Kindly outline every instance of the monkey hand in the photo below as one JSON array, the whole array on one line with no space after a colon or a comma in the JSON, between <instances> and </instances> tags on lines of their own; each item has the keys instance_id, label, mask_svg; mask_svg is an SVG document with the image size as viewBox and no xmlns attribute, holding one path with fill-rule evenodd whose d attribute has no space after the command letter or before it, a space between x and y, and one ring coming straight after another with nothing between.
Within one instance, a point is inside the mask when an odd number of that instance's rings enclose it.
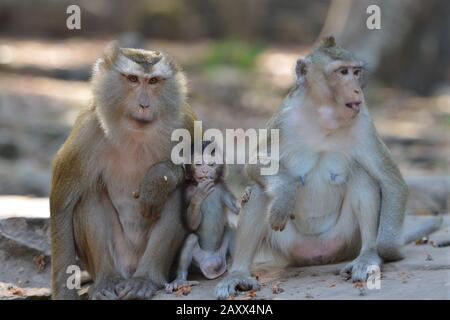
<instances>
[{"instance_id":1,"label":"monkey hand","mask_svg":"<svg viewBox=\"0 0 450 320\"><path fill-rule=\"evenodd\" d=\"M142 183L141 183L139 195L140 199L140 211L143 216L148 218L151 217L158 217L162 210L170 194L184 178L184 172L182 167L173 165L173 164L166 161L152 166L145 176Z\"/></svg>"},{"instance_id":2,"label":"monkey hand","mask_svg":"<svg viewBox=\"0 0 450 320\"><path fill-rule=\"evenodd\" d=\"M283 199L282 197L276 196L270 207L268 215L268 221L271 228L276 231L283 231L286 225L289 218L294 219L295 216L293 214L295 202L291 199Z\"/></svg>"},{"instance_id":3,"label":"monkey hand","mask_svg":"<svg viewBox=\"0 0 450 320\"><path fill-rule=\"evenodd\" d=\"M240 272L232 272L217 284L215 291L216 297L220 300L224 300L230 298L228 297L235 296L238 292L238 290L244 291L253 290L259 290L260 286L258 282L255 278L250 275Z\"/></svg>"},{"instance_id":4,"label":"monkey hand","mask_svg":"<svg viewBox=\"0 0 450 320\"><path fill-rule=\"evenodd\" d=\"M192 201L193 201L198 204L201 204L215 189L213 180L209 179L201 181L198 185L197 188L192 197Z\"/></svg>"},{"instance_id":5,"label":"monkey hand","mask_svg":"<svg viewBox=\"0 0 450 320\"><path fill-rule=\"evenodd\" d=\"M249 201L251 194L251 190L252 190L250 186L247 186L245 189L243 194L241 198L241 206L242 206Z\"/></svg>"}]
</instances>

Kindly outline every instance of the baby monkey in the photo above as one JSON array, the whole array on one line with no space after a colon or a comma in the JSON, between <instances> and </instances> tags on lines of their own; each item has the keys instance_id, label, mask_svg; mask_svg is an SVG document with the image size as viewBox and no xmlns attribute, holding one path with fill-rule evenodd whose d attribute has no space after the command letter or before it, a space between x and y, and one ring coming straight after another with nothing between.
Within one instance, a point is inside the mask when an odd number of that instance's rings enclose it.
<instances>
[{"instance_id":1,"label":"baby monkey","mask_svg":"<svg viewBox=\"0 0 450 320\"><path fill-rule=\"evenodd\" d=\"M185 199L188 206L185 215L185 223L191 232L187 237L180 254L176 279L170 283L166 284L166 292L170 293L185 285L197 285L198 281L187 281L187 275L191 262L208 279L214 279L225 273L227 269L227 258L231 256L234 239L234 233L227 223L227 207L234 215L239 213L240 208L235 197L228 188L224 180L225 176L225 165L216 163L213 156L206 155L194 155L193 164L186 165L186 172L187 186L185 192ZM210 142L203 142L203 151Z\"/></svg>"}]
</instances>

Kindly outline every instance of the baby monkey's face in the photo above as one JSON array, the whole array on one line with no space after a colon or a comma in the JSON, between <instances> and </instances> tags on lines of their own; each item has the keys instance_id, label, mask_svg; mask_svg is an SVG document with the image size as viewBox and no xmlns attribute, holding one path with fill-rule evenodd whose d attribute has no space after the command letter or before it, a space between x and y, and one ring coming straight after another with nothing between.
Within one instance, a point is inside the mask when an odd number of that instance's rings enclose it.
<instances>
[{"instance_id":1,"label":"baby monkey's face","mask_svg":"<svg viewBox=\"0 0 450 320\"><path fill-rule=\"evenodd\" d=\"M206 180L211 180L215 181L219 176L219 170L221 166L216 163L213 157L203 156L199 155L199 156L194 157L194 162L192 166L193 172L193 178L196 182L200 182Z\"/></svg>"}]
</instances>

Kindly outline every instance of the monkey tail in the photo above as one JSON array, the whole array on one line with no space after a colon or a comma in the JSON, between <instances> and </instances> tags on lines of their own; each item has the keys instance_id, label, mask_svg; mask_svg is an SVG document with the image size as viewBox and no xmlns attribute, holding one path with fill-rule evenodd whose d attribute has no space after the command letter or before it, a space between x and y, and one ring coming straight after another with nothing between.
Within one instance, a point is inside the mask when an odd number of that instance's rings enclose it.
<instances>
[{"instance_id":1,"label":"monkey tail","mask_svg":"<svg viewBox=\"0 0 450 320\"><path fill-rule=\"evenodd\" d=\"M427 236L439 229L443 222L442 216L414 216L408 215L406 218L405 224L404 241L404 245Z\"/></svg>"}]
</instances>

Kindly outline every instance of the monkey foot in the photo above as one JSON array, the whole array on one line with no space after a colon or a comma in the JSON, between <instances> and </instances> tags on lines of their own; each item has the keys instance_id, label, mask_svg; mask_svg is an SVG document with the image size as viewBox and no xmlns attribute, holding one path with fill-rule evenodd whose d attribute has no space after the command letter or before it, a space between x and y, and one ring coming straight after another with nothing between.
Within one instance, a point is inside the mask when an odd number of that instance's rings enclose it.
<instances>
[{"instance_id":1,"label":"monkey foot","mask_svg":"<svg viewBox=\"0 0 450 320\"><path fill-rule=\"evenodd\" d=\"M372 249L360 254L357 258L347 265L340 271L340 275L346 280L350 280L350 279L354 282L366 281L370 274L380 269L382 262L381 258L378 255L375 250Z\"/></svg>"},{"instance_id":2,"label":"monkey foot","mask_svg":"<svg viewBox=\"0 0 450 320\"><path fill-rule=\"evenodd\" d=\"M91 289L90 295L90 299L95 300L116 300L120 298L117 294L115 289L117 285L123 279L118 279L114 278L112 279L106 279L102 281Z\"/></svg>"},{"instance_id":3,"label":"monkey foot","mask_svg":"<svg viewBox=\"0 0 450 320\"><path fill-rule=\"evenodd\" d=\"M225 277L222 281L220 281L216 287L215 291L217 299L223 300L229 298L229 297L237 294L239 290L243 291L254 290L259 290L260 286L256 279L249 275L243 273L237 272L233 272Z\"/></svg>"},{"instance_id":4,"label":"monkey foot","mask_svg":"<svg viewBox=\"0 0 450 320\"><path fill-rule=\"evenodd\" d=\"M123 281L118 284L115 289L117 293L119 299L126 300L147 300L151 298L157 289L157 286L151 281L147 279L141 278L132 278Z\"/></svg>"},{"instance_id":5,"label":"monkey foot","mask_svg":"<svg viewBox=\"0 0 450 320\"><path fill-rule=\"evenodd\" d=\"M168 283L165 285L165 289L166 293L171 293L178 290L180 287L187 286L194 286L199 284L199 282L197 281L190 281L182 279L178 279L179 278L176 279L170 283Z\"/></svg>"}]
</instances>

